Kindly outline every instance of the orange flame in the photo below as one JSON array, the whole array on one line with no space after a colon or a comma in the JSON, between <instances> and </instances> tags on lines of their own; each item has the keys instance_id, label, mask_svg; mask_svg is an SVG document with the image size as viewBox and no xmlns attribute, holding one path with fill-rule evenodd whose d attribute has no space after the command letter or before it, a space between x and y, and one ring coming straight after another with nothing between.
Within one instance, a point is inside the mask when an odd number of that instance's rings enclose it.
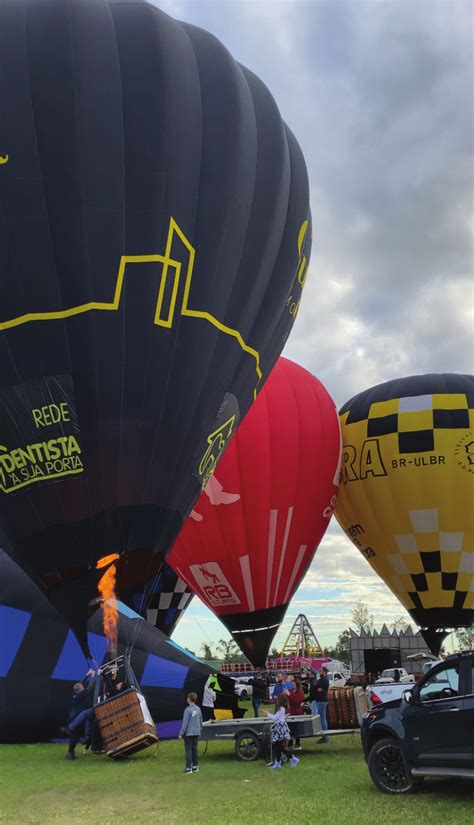
<instances>
[{"instance_id":1,"label":"orange flame","mask_svg":"<svg viewBox=\"0 0 474 825\"><path fill-rule=\"evenodd\" d=\"M101 569L110 564L110 566L98 582L98 589L102 598L103 624L104 631L109 643L108 650L117 650L117 634L118 612L116 604L116 597L115 590L117 569L113 562L119 559L119 554L111 554L99 560L96 565L96 569Z\"/></svg>"}]
</instances>

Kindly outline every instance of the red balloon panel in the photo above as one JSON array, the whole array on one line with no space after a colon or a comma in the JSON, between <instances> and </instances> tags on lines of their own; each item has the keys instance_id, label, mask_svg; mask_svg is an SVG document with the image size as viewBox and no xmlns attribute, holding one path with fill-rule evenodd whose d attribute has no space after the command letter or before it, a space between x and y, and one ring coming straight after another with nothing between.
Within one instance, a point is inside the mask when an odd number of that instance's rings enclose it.
<instances>
[{"instance_id":1,"label":"red balloon panel","mask_svg":"<svg viewBox=\"0 0 474 825\"><path fill-rule=\"evenodd\" d=\"M253 406L232 440L223 458L186 522L170 555L169 562L190 587L223 621L252 661L261 660L285 614L287 605L302 579L328 526L336 502L341 448L339 420L334 403L322 384L306 370L286 359L280 358Z\"/></svg>"}]
</instances>

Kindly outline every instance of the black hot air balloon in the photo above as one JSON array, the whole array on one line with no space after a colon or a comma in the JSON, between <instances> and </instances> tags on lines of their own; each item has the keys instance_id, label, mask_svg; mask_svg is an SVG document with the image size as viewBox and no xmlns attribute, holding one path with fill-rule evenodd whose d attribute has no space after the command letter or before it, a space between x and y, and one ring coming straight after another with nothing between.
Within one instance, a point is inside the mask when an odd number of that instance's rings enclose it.
<instances>
[{"instance_id":1,"label":"black hot air balloon","mask_svg":"<svg viewBox=\"0 0 474 825\"><path fill-rule=\"evenodd\" d=\"M29 573L78 632L85 648L86 607L105 568L95 569L99 559L148 547L165 555L228 442L279 355L296 316L307 271L311 237L307 175L302 154L268 90L250 71L238 64L214 37L195 27L178 22L144 1L125 3L110 0L3 0L0 9L0 527L1 546Z\"/></svg>"},{"instance_id":2,"label":"black hot air balloon","mask_svg":"<svg viewBox=\"0 0 474 825\"><path fill-rule=\"evenodd\" d=\"M193 594L185 582L166 562L160 553L154 553L150 550L137 550L122 559L117 566L117 589L123 602L145 618L155 627L167 636L171 636L185 611L193 598Z\"/></svg>"},{"instance_id":3,"label":"black hot air balloon","mask_svg":"<svg viewBox=\"0 0 474 825\"><path fill-rule=\"evenodd\" d=\"M168 564L165 564L156 582L149 586L148 591L145 595L146 603L146 620L167 636L171 636L193 598L193 594L184 580L179 577Z\"/></svg>"}]
</instances>

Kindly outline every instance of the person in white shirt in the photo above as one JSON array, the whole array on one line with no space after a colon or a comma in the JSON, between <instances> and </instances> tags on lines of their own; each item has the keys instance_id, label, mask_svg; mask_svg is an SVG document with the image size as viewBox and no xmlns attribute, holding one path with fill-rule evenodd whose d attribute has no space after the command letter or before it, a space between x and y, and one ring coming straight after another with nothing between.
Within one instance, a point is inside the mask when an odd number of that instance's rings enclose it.
<instances>
[{"instance_id":1,"label":"person in white shirt","mask_svg":"<svg viewBox=\"0 0 474 825\"><path fill-rule=\"evenodd\" d=\"M202 714L204 722L215 718L214 709L214 704L216 700L216 693L210 683L214 684L214 677L210 676L207 681L203 691L202 708Z\"/></svg>"}]
</instances>

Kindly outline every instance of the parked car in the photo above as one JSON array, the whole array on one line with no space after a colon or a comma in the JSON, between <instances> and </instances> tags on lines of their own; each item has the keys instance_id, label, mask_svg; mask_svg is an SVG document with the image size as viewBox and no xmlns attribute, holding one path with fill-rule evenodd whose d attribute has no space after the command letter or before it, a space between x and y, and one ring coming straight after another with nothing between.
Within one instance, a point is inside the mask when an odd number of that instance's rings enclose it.
<instances>
[{"instance_id":1,"label":"parked car","mask_svg":"<svg viewBox=\"0 0 474 825\"><path fill-rule=\"evenodd\" d=\"M408 674L405 668L400 667L396 668L385 669L377 680L375 684L399 683L400 682L405 683L414 682L415 680L413 674Z\"/></svg>"},{"instance_id":2,"label":"parked car","mask_svg":"<svg viewBox=\"0 0 474 825\"><path fill-rule=\"evenodd\" d=\"M373 685L369 685L366 689L365 693L369 709L370 708L385 703L401 699L402 695L407 689L407 684L400 682L397 683L393 682L391 683L383 684L377 683Z\"/></svg>"},{"instance_id":3,"label":"parked car","mask_svg":"<svg viewBox=\"0 0 474 825\"><path fill-rule=\"evenodd\" d=\"M392 669L383 672L382 676L372 685L367 686L366 691L366 698L370 709L373 705L389 702L395 700L400 699L407 688L407 685L416 681L414 674L408 674L404 671L406 675L398 681L394 681L393 677L383 678L384 673L391 674ZM425 662L421 667L422 675L424 675L441 662L444 662L442 658Z\"/></svg>"},{"instance_id":4,"label":"parked car","mask_svg":"<svg viewBox=\"0 0 474 825\"><path fill-rule=\"evenodd\" d=\"M351 668L345 663L341 661L337 660L332 660L325 663L324 665L328 670L330 672L335 672L333 671L339 672L345 675L348 680L351 675Z\"/></svg>"},{"instance_id":5,"label":"parked car","mask_svg":"<svg viewBox=\"0 0 474 825\"><path fill-rule=\"evenodd\" d=\"M372 708L364 717L361 732L364 753L372 780L379 790L388 793L406 793L416 789L426 776L474 777L474 650L448 657L430 670L411 690L405 689L401 698Z\"/></svg>"},{"instance_id":6,"label":"parked car","mask_svg":"<svg viewBox=\"0 0 474 825\"><path fill-rule=\"evenodd\" d=\"M253 693L253 686L247 683L247 681L242 680L238 679L235 683L235 687L234 689L235 693L241 700L245 700L252 697Z\"/></svg>"},{"instance_id":7,"label":"parked car","mask_svg":"<svg viewBox=\"0 0 474 825\"><path fill-rule=\"evenodd\" d=\"M334 671L328 673L329 685L331 687L343 687L346 683L350 677L350 674L348 677L345 673L341 672Z\"/></svg>"}]
</instances>

